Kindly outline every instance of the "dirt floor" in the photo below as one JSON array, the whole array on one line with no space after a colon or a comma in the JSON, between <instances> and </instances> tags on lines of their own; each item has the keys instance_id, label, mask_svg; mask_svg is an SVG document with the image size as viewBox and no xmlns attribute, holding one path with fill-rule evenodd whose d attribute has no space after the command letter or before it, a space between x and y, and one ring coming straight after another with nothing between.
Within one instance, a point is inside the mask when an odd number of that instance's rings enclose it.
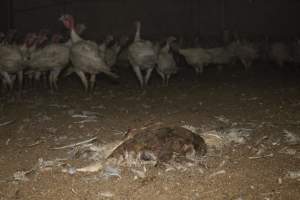
<instances>
[{"instance_id":1,"label":"dirt floor","mask_svg":"<svg viewBox=\"0 0 300 200\"><path fill-rule=\"evenodd\" d=\"M74 75L59 82L60 88L58 92L52 93L46 89L26 89L20 98L6 95L1 97L0 124L13 120L10 124L0 126L0 200L13 199L93 200L108 199L175 199L228 200L269 199L296 200L300 199L300 94L300 72L281 72L265 66L259 66L245 73L238 67L220 73L213 69L209 69L198 79L191 69L185 69L172 79L168 87L161 86L159 77L155 74L151 80L149 88L143 90L139 89L136 79L130 70L120 70L121 78L116 82L102 76L98 76L97 87L93 95L85 94L79 81ZM87 159L66 159L63 166L36 171L26 174L27 180L16 180L16 172L28 171L34 167L40 159L53 161L58 158L67 158L69 153L65 149L55 150L50 148L82 141L97 136L97 143L108 143L124 137L118 133L159 122L168 125L187 125L199 128L199 132L237 127L252 129L254 131L244 144L230 144L223 148L219 155L208 159L204 166L194 167L184 170L168 170L158 167L148 168L144 178L136 178L129 168L120 168L120 177L103 177L101 172L65 174L62 169L66 166L83 167L92 162ZM81 118L71 117L83 111L97 112L97 116L89 121ZM287 132L296 137L291 143L286 136Z\"/></svg>"}]
</instances>

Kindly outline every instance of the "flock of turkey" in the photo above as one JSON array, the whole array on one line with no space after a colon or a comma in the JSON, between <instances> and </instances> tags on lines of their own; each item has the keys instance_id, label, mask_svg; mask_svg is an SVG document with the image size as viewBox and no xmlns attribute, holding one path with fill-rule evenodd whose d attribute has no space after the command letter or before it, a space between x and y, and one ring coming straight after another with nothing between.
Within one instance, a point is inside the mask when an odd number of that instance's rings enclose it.
<instances>
[{"instance_id":1,"label":"flock of turkey","mask_svg":"<svg viewBox=\"0 0 300 200\"><path fill-rule=\"evenodd\" d=\"M126 37L116 41L113 36L107 36L103 43L99 45L95 42L83 39L80 35L86 27L76 25L73 16L66 14L59 19L70 32L70 40L62 42L61 34L54 34L49 41L47 32L31 33L27 34L24 38L22 44L15 44L9 36L13 34L0 34L0 68L1 86L4 91L11 91L15 87L22 89L24 80L31 84L39 82L42 77L47 79L51 90L58 90L57 82L62 70L66 71L65 76L75 72L83 84L85 91L93 91L95 86L96 74L103 73L113 78L120 77L112 69L119 57L126 55L126 59L130 64L142 88L147 85L154 69L162 79L164 85L168 85L169 80L172 75L178 72L178 68L181 64L179 57L184 57L185 63L194 68L197 74L203 73L205 67L212 64L220 66L224 66L239 61L247 71L256 60L270 61L276 64L280 67L284 67L286 63L293 63L297 65L300 63L300 41L293 42L292 45L285 42L264 42L241 40L237 39L221 46L212 48L205 48L195 44L185 49L173 36L169 37L162 43L145 40L141 38L141 22L136 22L136 31L132 42Z\"/></svg>"}]
</instances>

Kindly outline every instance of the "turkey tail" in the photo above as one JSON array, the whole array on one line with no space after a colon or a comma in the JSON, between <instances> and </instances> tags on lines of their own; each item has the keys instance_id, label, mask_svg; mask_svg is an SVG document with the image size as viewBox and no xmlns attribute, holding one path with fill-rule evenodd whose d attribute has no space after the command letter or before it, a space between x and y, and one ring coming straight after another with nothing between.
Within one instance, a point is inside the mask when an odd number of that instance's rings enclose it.
<instances>
[{"instance_id":1,"label":"turkey tail","mask_svg":"<svg viewBox=\"0 0 300 200\"><path fill-rule=\"evenodd\" d=\"M136 42L141 40L140 33L141 27L141 23L142 22L138 21L136 23L136 31L134 41Z\"/></svg>"}]
</instances>

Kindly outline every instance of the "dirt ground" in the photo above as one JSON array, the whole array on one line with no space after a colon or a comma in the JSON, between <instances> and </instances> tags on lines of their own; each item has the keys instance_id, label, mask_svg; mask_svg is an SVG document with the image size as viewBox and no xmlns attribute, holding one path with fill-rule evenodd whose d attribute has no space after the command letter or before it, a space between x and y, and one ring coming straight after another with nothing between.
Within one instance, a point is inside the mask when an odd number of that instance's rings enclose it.
<instances>
[{"instance_id":1,"label":"dirt ground","mask_svg":"<svg viewBox=\"0 0 300 200\"><path fill-rule=\"evenodd\" d=\"M209 69L198 79L191 69L184 69L172 79L168 87L161 86L159 77L155 74L151 80L149 88L143 90L139 89L136 79L131 70L121 69L121 80L113 81L103 76L98 77L97 86L93 95L85 94L77 77L72 76L59 82L60 90L52 94L48 89L26 89L20 98L5 95L1 97L0 124L12 120L13 122L0 128L0 200L12 199L31 200L44 199L53 200L144 199L175 199L228 200L269 199L296 200L300 199L300 177L292 177L289 172L300 172L300 144L289 144L284 136L288 131L300 137L300 72L288 72L271 69L267 66L259 66L245 73L239 68L233 68L219 73L214 69ZM27 174L28 181L11 179L16 171L27 171L33 168L41 157L44 161L68 157L66 150L54 150L50 147L66 145L85 140L97 136L99 143L105 143L120 139L121 135L117 133L159 122L168 125L188 125L196 127L203 131L226 128L234 126L254 129L253 133L245 144L232 144L225 147L219 156L209 159L205 167L201 166L185 170L176 170L166 171L161 168L148 168L144 178L135 179L130 169L121 168L121 177L102 177L100 172L70 174L62 172L62 168L58 167ZM98 112L97 119L86 122L70 116L83 111ZM83 167L91 162L87 160L71 159L64 161L70 166ZM285 149L289 149L293 152L285 153ZM263 147L264 152L257 153Z\"/></svg>"}]
</instances>

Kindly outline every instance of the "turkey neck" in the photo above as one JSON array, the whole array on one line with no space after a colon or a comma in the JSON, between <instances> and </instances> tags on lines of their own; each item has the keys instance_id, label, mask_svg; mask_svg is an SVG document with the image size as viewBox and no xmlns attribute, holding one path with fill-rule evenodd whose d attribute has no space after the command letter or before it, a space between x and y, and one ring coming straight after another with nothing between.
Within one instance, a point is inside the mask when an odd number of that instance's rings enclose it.
<instances>
[{"instance_id":1,"label":"turkey neck","mask_svg":"<svg viewBox=\"0 0 300 200\"><path fill-rule=\"evenodd\" d=\"M166 42L166 45L163 47L161 51L163 52L167 52L167 54L170 50L170 43L173 41L168 39Z\"/></svg>"},{"instance_id":2,"label":"turkey neck","mask_svg":"<svg viewBox=\"0 0 300 200\"><path fill-rule=\"evenodd\" d=\"M140 41L141 39L140 34L141 26L140 22L137 22L136 27L135 41Z\"/></svg>"},{"instance_id":3,"label":"turkey neck","mask_svg":"<svg viewBox=\"0 0 300 200\"><path fill-rule=\"evenodd\" d=\"M82 39L77 33L75 29L75 25L74 21L71 20L70 23L70 36L73 44L74 43L81 41Z\"/></svg>"},{"instance_id":4,"label":"turkey neck","mask_svg":"<svg viewBox=\"0 0 300 200\"><path fill-rule=\"evenodd\" d=\"M73 44L74 43L81 41L82 39L76 32L74 28L73 27L70 31L70 36Z\"/></svg>"}]
</instances>

